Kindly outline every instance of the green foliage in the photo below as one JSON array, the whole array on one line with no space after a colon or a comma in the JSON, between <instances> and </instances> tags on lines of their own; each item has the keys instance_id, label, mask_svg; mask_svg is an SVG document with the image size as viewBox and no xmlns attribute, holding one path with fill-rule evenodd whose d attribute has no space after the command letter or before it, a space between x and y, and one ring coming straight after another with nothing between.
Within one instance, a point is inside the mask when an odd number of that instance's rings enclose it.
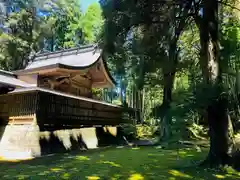
<instances>
[{"instance_id":1,"label":"green foliage","mask_svg":"<svg viewBox=\"0 0 240 180\"><path fill-rule=\"evenodd\" d=\"M144 107L145 107L144 111L145 117L145 121L150 123L151 124L156 124L156 120L157 118L158 120L160 111L159 112L158 105L160 105L162 102L162 98L163 94L162 92L162 88L156 85L155 87L146 88L145 91L146 91L145 96L145 102Z\"/></svg>"},{"instance_id":2,"label":"green foliage","mask_svg":"<svg viewBox=\"0 0 240 180\"><path fill-rule=\"evenodd\" d=\"M173 4L165 2L151 2L143 0L138 2L132 1L120 1L115 4L114 1L107 1L103 6L103 12L105 20L105 28L103 40L104 47L108 53L114 53L113 58L116 70L121 76L128 80L127 86L128 94L135 94L136 91L144 91L144 95L142 97L138 98L138 94L142 94L137 92L137 98L133 97L128 98L130 99L138 100L133 103L133 107L142 110L142 118L152 121L153 117L159 118L158 114L165 114L167 105L161 110L157 107L151 114L151 108L156 105L162 103L161 101L163 98L165 103L171 101L171 91L169 96L166 96L166 93L162 94L159 89L160 94L152 96L150 91L156 87L162 88L164 85L164 92L168 89L172 90L169 84L173 84L167 78L177 70L176 65L178 61L178 51L177 44L179 37L187 23L188 19L187 13L191 11L190 2Z\"/></svg>"},{"instance_id":3,"label":"green foliage","mask_svg":"<svg viewBox=\"0 0 240 180\"><path fill-rule=\"evenodd\" d=\"M1 51L0 62L0 66L5 69L14 70L24 67L28 61L30 53L36 52L40 50L43 39L47 32L45 31L47 22L44 17L38 17L36 14L36 9L40 7L40 5L35 3L31 1L29 5L27 5L22 8L17 12L13 12L9 15L7 20L4 22L4 26L7 30L7 32L3 32L0 36L0 43L1 41L0 47Z\"/></svg>"},{"instance_id":4,"label":"green foliage","mask_svg":"<svg viewBox=\"0 0 240 180\"><path fill-rule=\"evenodd\" d=\"M137 129L135 125L129 124L121 124L121 126L120 126L124 136L128 139L126 140L131 140L136 138L137 136Z\"/></svg>"},{"instance_id":5,"label":"green foliage","mask_svg":"<svg viewBox=\"0 0 240 180\"><path fill-rule=\"evenodd\" d=\"M121 100L117 99L116 99L112 101L112 104L118 105L122 105L122 104Z\"/></svg>"},{"instance_id":6,"label":"green foliage","mask_svg":"<svg viewBox=\"0 0 240 180\"><path fill-rule=\"evenodd\" d=\"M144 124L142 125L136 125L126 124L122 124L121 127L122 130L124 135L127 139L128 140L141 139L145 139L154 138L154 137L158 136L158 126Z\"/></svg>"},{"instance_id":7,"label":"green foliage","mask_svg":"<svg viewBox=\"0 0 240 180\"><path fill-rule=\"evenodd\" d=\"M100 35L101 29L102 31L103 21L102 14L102 10L99 4L97 3L92 3L87 9L86 13L85 13L83 18L81 24L83 28L83 34L85 43L95 43L97 42Z\"/></svg>"},{"instance_id":8,"label":"green foliage","mask_svg":"<svg viewBox=\"0 0 240 180\"><path fill-rule=\"evenodd\" d=\"M190 139L194 139L198 140L200 139L204 139L208 137L207 134L207 129L203 126L199 125L195 123L191 124L188 128L189 136Z\"/></svg>"},{"instance_id":9,"label":"green foliage","mask_svg":"<svg viewBox=\"0 0 240 180\"><path fill-rule=\"evenodd\" d=\"M167 112L161 105L163 97L163 88L164 82L163 74L169 70L172 65L169 60L172 53L178 55L177 71L174 83L173 94L172 100L168 114L171 114L173 121L171 125L172 133L178 134L182 132L188 136L198 136L195 134L203 134L201 128L196 126L200 124L206 125L204 109L215 99L220 98L228 94L229 101L228 108L231 117L236 121L239 119L239 107L238 92L236 92L236 76L239 66L239 19L234 10L228 6L221 5L221 17L219 21L221 26L220 39L221 49L220 56L224 74L222 75L224 83L219 87L215 88L203 83L203 66L200 61L200 49L201 47L198 27L194 22L194 13L198 12L203 4L196 4L196 0L191 5L184 1L177 1L174 4L156 1L150 3L144 0L136 2L122 0L117 3L114 1L107 1L103 6L103 12L105 20L104 36L102 37L104 47L106 51L113 54L109 60L114 72L121 75L122 79L127 79L127 90L129 97L135 89L144 89L144 118L145 122L152 122L153 124L160 120L161 115ZM173 39L177 41L177 52L171 52L170 47L174 43ZM219 96L219 92L223 87L225 92ZM236 1L228 1L235 5ZM192 14L187 14L193 10Z\"/></svg>"},{"instance_id":10,"label":"green foliage","mask_svg":"<svg viewBox=\"0 0 240 180\"><path fill-rule=\"evenodd\" d=\"M52 12L52 17L50 18L53 18L55 22L53 27L54 27L52 34L54 41L55 42L52 42L56 49L68 48L76 46L82 39L78 39L81 38L77 33L81 33L82 31L82 27L81 23L82 19L82 13L80 10L80 6L79 1L75 0L57 0L55 3L56 8L57 9Z\"/></svg>"},{"instance_id":11,"label":"green foliage","mask_svg":"<svg viewBox=\"0 0 240 180\"><path fill-rule=\"evenodd\" d=\"M58 49L74 47L78 45L85 44L95 43L96 42L103 23L100 6L98 3L94 3L89 6L85 14L81 10L80 4L78 0L59 0L55 2L55 4L57 10L53 10L51 18L55 21L53 28L52 34L53 38L52 43L54 47L53 49Z\"/></svg>"},{"instance_id":12,"label":"green foliage","mask_svg":"<svg viewBox=\"0 0 240 180\"><path fill-rule=\"evenodd\" d=\"M98 88L92 88L92 95L98 97L96 98L102 99L102 96L103 90Z\"/></svg>"},{"instance_id":13,"label":"green foliage","mask_svg":"<svg viewBox=\"0 0 240 180\"><path fill-rule=\"evenodd\" d=\"M141 139L145 139L145 138L149 139L150 138L155 138L153 137L158 136L157 131L158 133L158 126L148 125L144 124L142 125L138 125L136 126L137 132L137 138Z\"/></svg>"}]
</instances>

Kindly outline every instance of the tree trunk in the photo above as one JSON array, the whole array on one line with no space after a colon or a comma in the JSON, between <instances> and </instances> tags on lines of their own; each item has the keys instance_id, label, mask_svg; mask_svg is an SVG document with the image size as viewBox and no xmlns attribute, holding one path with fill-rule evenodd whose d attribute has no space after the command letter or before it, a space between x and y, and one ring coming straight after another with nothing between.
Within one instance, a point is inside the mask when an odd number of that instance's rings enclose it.
<instances>
[{"instance_id":1,"label":"tree trunk","mask_svg":"<svg viewBox=\"0 0 240 180\"><path fill-rule=\"evenodd\" d=\"M201 45L200 62L202 70L204 84L206 85L208 92L206 92L212 96L208 99L206 111L209 128L210 144L210 148L208 156L205 162L211 165L230 164L230 157L234 146L232 126L231 120L228 114L228 100L227 93L224 93L222 77L222 71L221 64L219 56L219 50L218 27L218 0L204 0L203 5L203 17L201 21L200 28L200 37Z\"/></svg>"},{"instance_id":2,"label":"tree trunk","mask_svg":"<svg viewBox=\"0 0 240 180\"><path fill-rule=\"evenodd\" d=\"M169 47L168 54L169 57L167 62L164 66L163 71L163 76L164 86L163 95L162 112L161 123L159 128L161 133L161 135L160 139L165 139L169 138L170 134L171 134L170 127L172 120L171 114L170 113L170 109L172 98L172 90L173 88L176 71L177 70L178 56L177 44L179 37L185 26L188 20L188 13L192 6L192 2L191 1L187 2L184 7L182 7L183 12L182 13L182 14L184 18L182 18L178 21L179 20L175 19L172 25L174 26L174 30L173 34L170 35L170 43Z\"/></svg>"},{"instance_id":3,"label":"tree trunk","mask_svg":"<svg viewBox=\"0 0 240 180\"><path fill-rule=\"evenodd\" d=\"M171 124L172 118L170 112L172 97L172 91L175 74L176 73L171 73L167 75L165 73L164 82L163 99L162 108L161 106L162 110L163 114L162 114L160 127L161 129L161 139L164 140L168 139L170 137L171 133Z\"/></svg>"},{"instance_id":4,"label":"tree trunk","mask_svg":"<svg viewBox=\"0 0 240 180\"><path fill-rule=\"evenodd\" d=\"M142 111L141 115L143 122L145 119L145 90L143 87L142 94L142 102L141 113Z\"/></svg>"},{"instance_id":5,"label":"tree trunk","mask_svg":"<svg viewBox=\"0 0 240 180\"><path fill-rule=\"evenodd\" d=\"M177 65L177 57L176 53L177 47L177 39L174 39L171 43L169 49L169 58L167 63L164 67L163 72L164 76L163 79L164 83L163 96L163 102L161 108L163 113L162 114L160 126L160 134L161 132L160 138L161 140L165 140L169 138L171 134L171 125L172 117L170 113L171 104L172 100L172 92L175 76Z\"/></svg>"}]
</instances>

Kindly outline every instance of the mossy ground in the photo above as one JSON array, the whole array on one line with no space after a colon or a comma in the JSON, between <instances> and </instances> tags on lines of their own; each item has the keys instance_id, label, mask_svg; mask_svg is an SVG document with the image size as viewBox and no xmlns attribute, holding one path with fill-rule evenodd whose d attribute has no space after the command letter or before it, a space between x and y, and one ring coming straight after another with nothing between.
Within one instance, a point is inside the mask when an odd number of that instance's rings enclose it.
<instances>
[{"instance_id":1,"label":"mossy ground","mask_svg":"<svg viewBox=\"0 0 240 180\"><path fill-rule=\"evenodd\" d=\"M32 160L17 162L0 162L0 175L1 179L107 179L127 179L131 180L152 179L160 180L191 179L240 179L240 174L230 169L226 172L200 168L196 166L197 161L206 158L207 149L186 148L178 149L161 149L157 147L137 147L133 148L127 147L117 148L109 148L75 153L59 154L46 157L43 157Z\"/></svg>"}]
</instances>

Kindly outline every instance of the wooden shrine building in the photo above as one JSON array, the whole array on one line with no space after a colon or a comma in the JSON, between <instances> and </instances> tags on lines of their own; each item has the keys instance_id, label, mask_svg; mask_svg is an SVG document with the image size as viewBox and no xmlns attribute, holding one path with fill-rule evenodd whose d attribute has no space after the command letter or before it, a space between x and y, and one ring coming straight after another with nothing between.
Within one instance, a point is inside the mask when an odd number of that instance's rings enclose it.
<instances>
[{"instance_id":1,"label":"wooden shrine building","mask_svg":"<svg viewBox=\"0 0 240 180\"><path fill-rule=\"evenodd\" d=\"M105 61L100 50L91 45L83 47L46 53L38 54L33 57L25 69L12 72L0 71L0 115L1 127L0 156L11 158L20 156L27 157L33 157L42 155L47 146L47 153L53 153L56 145L56 141L64 146L65 149L71 149L73 145L73 141L79 146L79 141L85 140L86 147L90 148L98 145L98 138L93 138L94 134L96 135L96 126L103 128L107 131L113 131L109 129L117 126L122 123L133 123L134 119L134 112L130 109L128 109L98 100L92 95L92 88L110 88L114 87L115 83L109 72Z\"/></svg>"}]
</instances>

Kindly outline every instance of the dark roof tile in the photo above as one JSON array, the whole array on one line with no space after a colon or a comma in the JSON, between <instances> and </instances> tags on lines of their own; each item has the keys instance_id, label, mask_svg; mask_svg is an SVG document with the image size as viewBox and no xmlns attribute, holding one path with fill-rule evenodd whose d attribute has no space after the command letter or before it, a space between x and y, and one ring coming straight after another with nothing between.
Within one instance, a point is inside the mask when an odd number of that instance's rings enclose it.
<instances>
[{"instance_id":1,"label":"dark roof tile","mask_svg":"<svg viewBox=\"0 0 240 180\"><path fill-rule=\"evenodd\" d=\"M50 66L59 64L60 65L76 68L78 67L81 68L90 66L96 62L99 58L101 55L101 50L97 49L96 48L96 47L92 45L90 46L91 45L87 46L75 48L53 52L40 54L36 55L28 65L26 68L26 70L34 69L37 68Z\"/></svg>"}]
</instances>

